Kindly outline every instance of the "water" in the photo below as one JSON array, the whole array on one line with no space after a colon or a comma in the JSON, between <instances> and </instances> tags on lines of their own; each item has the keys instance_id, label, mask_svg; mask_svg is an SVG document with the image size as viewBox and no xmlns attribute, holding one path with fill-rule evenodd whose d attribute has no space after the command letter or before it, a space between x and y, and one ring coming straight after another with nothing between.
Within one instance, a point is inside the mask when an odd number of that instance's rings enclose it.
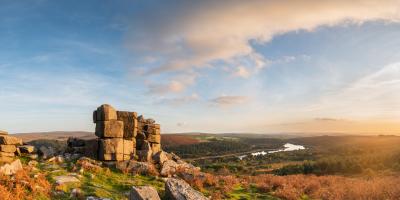
<instances>
[{"instance_id":1,"label":"water","mask_svg":"<svg viewBox=\"0 0 400 200\"><path fill-rule=\"evenodd\" d=\"M301 145L298 145L287 143L284 146L284 148L276 150L268 151L263 151L252 153L250 154L253 156L265 155L274 153L281 152L292 151L305 149L305 147ZM237 157L241 160L248 155L242 155Z\"/></svg>"}]
</instances>

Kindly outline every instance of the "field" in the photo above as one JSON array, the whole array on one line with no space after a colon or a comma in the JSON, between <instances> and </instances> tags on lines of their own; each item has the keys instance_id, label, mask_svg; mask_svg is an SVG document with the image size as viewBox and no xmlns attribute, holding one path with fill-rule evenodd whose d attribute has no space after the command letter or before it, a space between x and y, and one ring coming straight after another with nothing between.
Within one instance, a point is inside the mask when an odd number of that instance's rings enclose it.
<instances>
[{"instance_id":1,"label":"field","mask_svg":"<svg viewBox=\"0 0 400 200\"><path fill-rule=\"evenodd\" d=\"M280 137L265 135L225 134L164 134L162 140L164 151L174 152L193 164L202 168L203 175L199 174L192 177L181 176L195 188L213 199L287 199L291 200L310 199L400 199L400 178L400 136L319 136L301 137L284 135ZM90 195L108 197L114 199L125 199L131 185L149 184L155 186L161 195L163 192L163 183L160 179L144 175L134 175L124 174L113 169L107 170L103 169L94 177L90 171L83 174L80 187L84 195ZM48 181L52 185L54 176L71 173L76 173L67 165L57 166L49 171L45 164L39 167L40 172L46 175ZM267 155L251 156L252 152L277 150L287 143L302 145L307 149L301 150L272 153ZM61 137L57 135L57 140L36 140L41 136L34 136L35 140L28 142L37 146L44 145L51 145L61 150L65 142ZM62 188L67 192L56 196L49 194L52 199L69 199L68 195L71 188ZM248 156L240 158L243 154ZM84 133L82 137L88 137Z\"/></svg>"}]
</instances>

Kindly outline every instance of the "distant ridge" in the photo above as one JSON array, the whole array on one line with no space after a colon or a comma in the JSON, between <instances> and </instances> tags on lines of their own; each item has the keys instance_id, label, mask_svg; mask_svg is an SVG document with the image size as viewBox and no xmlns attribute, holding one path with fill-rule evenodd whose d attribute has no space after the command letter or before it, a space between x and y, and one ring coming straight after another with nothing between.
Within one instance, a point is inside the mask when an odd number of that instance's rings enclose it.
<instances>
[{"instance_id":1,"label":"distant ridge","mask_svg":"<svg viewBox=\"0 0 400 200\"><path fill-rule=\"evenodd\" d=\"M22 133L16 133L12 135L22 139L23 139L24 142L28 142L34 140L42 139L55 140L67 140L69 136L70 137L77 137L85 139L95 138L96 137L93 132L77 131L52 131L48 132L42 132Z\"/></svg>"}]
</instances>

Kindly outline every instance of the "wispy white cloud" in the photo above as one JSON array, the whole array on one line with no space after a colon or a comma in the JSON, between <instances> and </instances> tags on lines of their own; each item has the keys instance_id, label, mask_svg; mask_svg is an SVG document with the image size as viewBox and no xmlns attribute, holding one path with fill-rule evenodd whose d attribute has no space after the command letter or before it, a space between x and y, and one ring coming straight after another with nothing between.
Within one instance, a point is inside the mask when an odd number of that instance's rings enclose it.
<instances>
[{"instance_id":1,"label":"wispy white cloud","mask_svg":"<svg viewBox=\"0 0 400 200\"><path fill-rule=\"evenodd\" d=\"M172 98L164 98L159 101L159 103L165 104L173 106L179 106L188 104L196 102L200 100L199 95L195 93L192 93L194 94L188 96L184 96Z\"/></svg>"},{"instance_id":2,"label":"wispy white cloud","mask_svg":"<svg viewBox=\"0 0 400 200\"><path fill-rule=\"evenodd\" d=\"M322 97L319 103L310 107L309 110L313 112L318 112L340 117L343 116L355 118L379 118L400 119L400 113L397 111L400 110L400 84L400 63L394 63L383 67L379 70L368 75L356 81L339 91Z\"/></svg>"},{"instance_id":3,"label":"wispy white cloud","mask_svg":"<svg viewBox=\"0 0 400 200\"><path fill-rule=\"evenodd\" d=\"M210 100L211 103L215 105L224 107L225 106L230 106L237 105L245 103L249 101L249 98L246 96L220 96L216 98Z\"/></svg>"}]
</instances>

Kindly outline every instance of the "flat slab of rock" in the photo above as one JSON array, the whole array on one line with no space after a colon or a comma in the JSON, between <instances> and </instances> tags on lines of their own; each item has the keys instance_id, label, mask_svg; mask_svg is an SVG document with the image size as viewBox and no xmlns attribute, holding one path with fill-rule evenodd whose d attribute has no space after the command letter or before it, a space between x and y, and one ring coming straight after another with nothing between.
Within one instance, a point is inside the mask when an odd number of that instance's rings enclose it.
<instances>
[{"instance_id":1,"label":"flat slab of rock","mask_svg":"<svg viewBox=\"0 0 400 200\"><path fill-rule=\"evenodd\" d=\"M174 200L209 200L203 194L198 191L194 189L187 183L183 180L174 178L168 178L165 184L165 192L167 199Z\"/></svg>"},{"instance_id":2,"label":"flat slab of rock","mask_svg":"<svg viewBox=\"0 0 400 200\"><path fill-rule=\"evenodd\" d=\"M73 176L63 175L65 176L57 176L54 178L56 182L57 185L61 185L71 183L80 183L80 180Z\"/></svg>"},{"instance_id":3,"label":"flat slab of rock","mask_svg":"<svg viewBox=\"0 0 400 200\"><path fill-rule=\"evenodd\" d=\"M160 200L160 198L155 188L150 186L136 186L138 187L133 186L130 192L130 195L129 200Z\"/></svg>"},{"instance_id":4,"label":"flat slab of rock","mask_svg":"<svg viewBox=\"0 0 400 200\"><path fill-rule=\"evenodd\" d=\"M22 145L22 139L16 137L4 135L0 135L0 144L9 145Z\"/></svg>"},{"instance_id":5,"label":"flat slab of rock","mask_svg":"<svg viewBox=\"0 0 400 200\"><path fill-rule=\"evenodd\" d=\"M19 149L21 153L31 153L35 151L35 147L31 145L21 145L23 146L18 146Z\"/></svg>"},{"instance_id":6,"label":"flat slab of rock","mask_svg":"<svg viewBox=\"0 0 400 200\"><path fill-rule=\"evenodd\" d=\"M8 135L8 133L9 132L5 131L0 130L0 135Z\"/></svg>"},{"instance_id":7,"label":"flat slab of rock","mask_svg":"<svg viewBox=\"0 0 400 200\"><path fill-rule=\"evenodd\" d=\"M14 145L0 145L0 151L5 152L11 153L15 153L16 151L16 146Z\"/></svg>"}]
</instances>

